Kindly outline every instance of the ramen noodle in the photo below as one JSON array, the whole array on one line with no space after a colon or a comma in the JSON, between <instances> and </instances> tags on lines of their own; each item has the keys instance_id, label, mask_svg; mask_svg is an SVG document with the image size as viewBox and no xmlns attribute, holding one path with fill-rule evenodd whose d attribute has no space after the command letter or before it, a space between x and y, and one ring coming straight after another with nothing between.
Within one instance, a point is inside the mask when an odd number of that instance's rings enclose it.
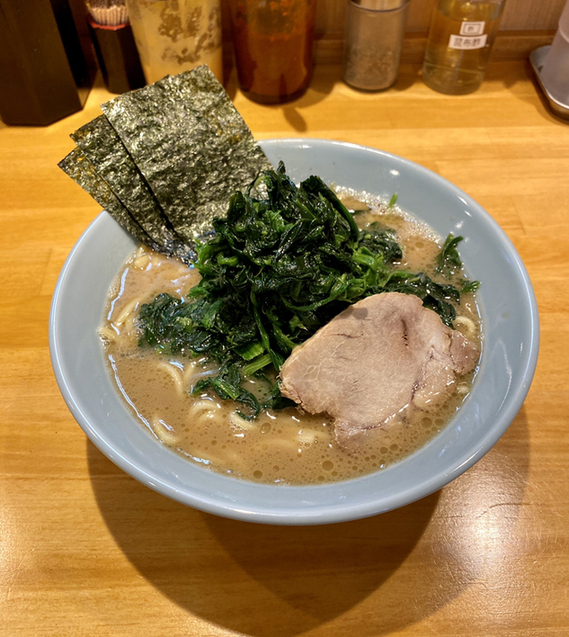
<instances>
[{"instance_id":1,"label":"ramen noodle","mask_svg":"<svg viewBox=\"0 0 569 637\"><path fill-rule=\"evenodd\" d=\"M148 347L140 348L137 318L139 308L163 291L182 298L200 279L197 270L144 247L139 247L128 259L110 292L105 319L100 331L110 370L130 409L155 438L189 460L224 474L256 482L293 485L316 484L349 479L383 469L407 456L423 446L444 428L469 393L475 372L459 379L454 394L438 411L421 415L415 421L399 423L386 430L376 429L363 450L348 451L335 443L331 421L325 414L311 415L292 407L281 410L263 410L257 419L250 421L240 416L235 403L221 400L215 393L195 395L191 392L198 379L217 372L215 364L202 358L185 355L167 356ZM404 255L401 267L424 272L435 279L435 259L442 243L431 229L398 209L384 204L371 197L339 189L346 202L364 203L367 211L357 214L358 223L363 226L377 220L396 230ZM481 342L480 319L474 296L463 294L454 326L472 341ZM244 386L259 397L264 390L263 383L251 377Z\"/></svg>"}]
</instances>

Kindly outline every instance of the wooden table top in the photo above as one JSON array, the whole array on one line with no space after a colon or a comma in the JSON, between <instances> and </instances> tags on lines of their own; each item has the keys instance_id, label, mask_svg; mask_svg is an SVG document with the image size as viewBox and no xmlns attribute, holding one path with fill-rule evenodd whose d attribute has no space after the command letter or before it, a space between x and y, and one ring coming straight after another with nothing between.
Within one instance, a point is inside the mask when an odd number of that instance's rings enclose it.
<instances>
[{"instance_id":1,"label":"wooden table top","mask_svg":"<svg viewBox=\"0 0 569 637\"><path fill-rule=\"evenodd\" d=\"M361 94L341 84L339 67L318 67L310 90L301 100L281 107L262 107L243 98L231 77L228 90L257 139L306 136L361 143L395 153L430 168L462 188L488 210L515 244L533 280L540 311L542 340L537 373L524 406L503 438L478 464L441 491L400 510L359 521L329 526L297 528L265 526L223 519L188 508L155 493L121 471L88 441L61 398L50 364L47 327L51 296L65 257L100 208L56 166L73 145L67 135L99 113L98 105L111 97L100 85L91 92L85 110L45 128L0 127L1 356L0 395L0 637L248 635L266 637L359 635L549 637L569 635L569 225L569 126L548 113L523 62L493 64L480 91L460 98L438 95L422 84L417 66L402 66L397 87L380 94Z\"/></svg>"}]
</instances>

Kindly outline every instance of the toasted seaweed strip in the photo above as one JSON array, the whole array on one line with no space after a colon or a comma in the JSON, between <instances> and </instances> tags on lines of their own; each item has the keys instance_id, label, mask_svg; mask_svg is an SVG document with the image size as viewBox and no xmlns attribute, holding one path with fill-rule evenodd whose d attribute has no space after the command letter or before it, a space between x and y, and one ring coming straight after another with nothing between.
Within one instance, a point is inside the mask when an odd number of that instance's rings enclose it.
<instances>
[{"instance_id":1,"label":"toasted seaweed strip","mask_svg":"<svg viewBox=\"0 0 569 637\"><path fill-rule=\"evenodd\" d=\"M220 84L206 65L176 76L168 76L153 84L136 91L124 94L100 106L118 134L179 236L190 243L210 229L213 217L224 215L232 193L247 186L262 169L271 168L270 163L254 139L249 129Z\"/></svg>"},{"instance_id":2,"label":"toasted seaweed strip","mask_svg":"<svg viewBox=\"0 0 569 637\"><path fill-rule=\"evenodd\" d=\"M188 248L178 237L115 131L105 116L101 115L74 132L71 137L82 151L119 200L157 245L161 246L161 252L183 258L188 256Z\"/></svg>"},{"instance_id":3,"label":"toasted seaweed strip","mask_svg":"<svg viewBox=\"0 0 569 637\"><path fill-rule=\"evenodd\" d=\"M57 165L102 206L119 224L139 241L155 249L159 248L113 193L106 182L101 178L81 149L75 148Z\"/></svg>"}]
</instances>

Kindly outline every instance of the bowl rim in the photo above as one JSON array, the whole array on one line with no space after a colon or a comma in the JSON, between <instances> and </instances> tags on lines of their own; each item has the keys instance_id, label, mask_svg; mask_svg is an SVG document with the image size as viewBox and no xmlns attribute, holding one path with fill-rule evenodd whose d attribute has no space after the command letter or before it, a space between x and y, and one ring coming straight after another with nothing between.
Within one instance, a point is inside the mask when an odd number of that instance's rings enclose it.
<instances>
[{"instance_id":1,"label":"bowl rim","mask_svg":"<svg viewBox=\"0 0 569 637\"><path fill-rule=\"evenodd\" d=\"M356 482L369 487L378 472L350 480L320 485L294 486L257 484L207 471L209 481L215 483L216 489L196 496L157 474L141 467L98 431L96 423L92 423L72 391L61 356L60 339L61 296L72 268L80 257L83 245L101 224L116 223L105 211L101 212L82 234L69 254L60 273L52 299L49 322L49 345L53 370L62 395L72 414L93 444L106 456L125 472L152 489L177 501L203 511L230 518L254 522L287 525L323 524L359 519L401 507L427 496L443 487L470 468L490 450L505 432L521 408L529 390L536 368L539 349L539 319L536 298L528 273L513 244L494 219L466 193L443 177L416 163L385 151L342 141L305 138L267 139L259 142L263 150L277 152L279 147L295 149L316 148L328 153L333 146L370 154L409 168L436 182L468 202L497 236L522 281L529 313L528 318L531 337L524 358L517 385L499 419L495 421L469 455L464 454L442 472L435 472L430 479L420 484L372 501L351 503L342 497L343 485ZM246 483L247 489L259 494L294 493L304 504L295 508L279 509L278 502L274 507L260 506L254 502L233 502L219 494L225 484ZM336 489L339 493L338 503L309 506L313 498L327 489Z\"/></svg>"}]
</instances>

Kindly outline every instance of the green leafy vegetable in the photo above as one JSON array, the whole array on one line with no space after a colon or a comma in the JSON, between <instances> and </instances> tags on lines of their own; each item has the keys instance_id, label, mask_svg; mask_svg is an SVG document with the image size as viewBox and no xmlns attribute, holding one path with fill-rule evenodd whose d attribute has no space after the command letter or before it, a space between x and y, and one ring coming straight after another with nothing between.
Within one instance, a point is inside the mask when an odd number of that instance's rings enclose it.
<instances>
[{"instance_id":1,"label":"green leafy vegetable","mask_svg":"<svg viewBox=\"0 0 569 637\"><path fill-rule=\"evenodd\" d=\"M462 288L461 293L464 294L472 293L478 290L480 283L479 281L466 281Z\"/></svg>"},{"instance_id":2,"label":"green leafy vegetable","mask_svg":"<svg viewBox=\"0 0 569 637\"><path fill-rule=\"evenodd\" d=\"M459 254L457 250L457 245L463 240L462 236L455 237L451 232L447 237L441 251L438 256L437 271L443 274L449 278L459 269L461 268L462 264Z\"/></svg>"},{"instance_id":3,"label":"green leafy vegetable","mask_svg":"<svg viewBox=\"0 0 569 637\"><path fill-rule=\"evenodd\" d=\"M447 237L439 254L437 260L437 266L436 271L451 279L462 267L462 261L457 249L458 244L463 240L462 236L455 237L451 232ZM464 281L461 292L464 294L475 292L479 286L479 281Z\"/></svg>"},{"instance_id":4,"label":"green leafy vegetable","mask_svg":"<svg viewBox=\"0 0 569 637\"><path fill-rule=\"evenodd\" d=\"M196 266L203 278L183 300L163 293L141 308L139 317L142 330L141 345L148 344L166 353L186 352L207 355L220 363L220 373L202 380L193 388L197 393L211 387L222 398L237 400L247 412L246 417L256 417L261 407L258 398L242 387L244 376L254 375L270 384L263 406L276 408L291 403L280 396L277 384L264 374L272 365L277 372L294 347L302 343L349 305L369 295L391 291L417 295L451 327L456 314L454 304L460 301L460 292L454 285L437 283L426 275L397 269L402 252L393 232L374 223L362 230L358 228L352 215L328 186L320 178L312 176L297 187L285 173L282 162L277 169L262 172L245 193L237 192L231 197L227 216L213 220L215 235L208 241L198 245ZM446 250L454 260L455 244Z\"/></svg>"}]
</instances>

